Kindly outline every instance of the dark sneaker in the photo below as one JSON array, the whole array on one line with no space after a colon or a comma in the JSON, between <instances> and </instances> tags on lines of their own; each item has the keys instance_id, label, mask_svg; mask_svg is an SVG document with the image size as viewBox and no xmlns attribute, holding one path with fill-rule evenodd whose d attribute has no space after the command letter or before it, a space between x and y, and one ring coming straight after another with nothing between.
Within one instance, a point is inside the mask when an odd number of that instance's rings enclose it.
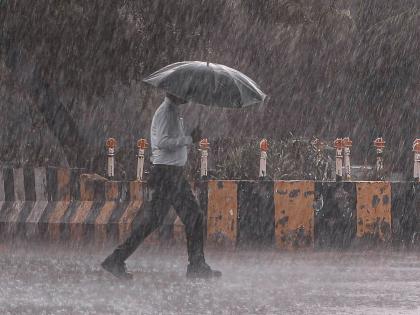
<instances>
[{"instance_id":1,"label":"dark sneaker","mask_svg":"<svg viewBox=\"0 0 420 315\"><path fill-rule=\"evenodd\" d=\"M216 270L212 270L209 265L208 265L204 262L200 262L202 263L193 264L189 264L187 268L187 275L186 273L187 278L200 278L204 279L215 278L221 277L222 273L221 272Z\"/></svg>"},{"instance_id":2,"label":"dark sneaker","mask_svg":"<svg viewBox=\"0 0 420 315\"><path fill-rule=\"evenodd\" d=\"M103 269L104 269L109 272L116 277L120 279L126 280L130 280L134 279L132 274L127 272L125 263L123 262L117 262L107 259L101 264L101 265Z\"/></svg>"}]
</instances>

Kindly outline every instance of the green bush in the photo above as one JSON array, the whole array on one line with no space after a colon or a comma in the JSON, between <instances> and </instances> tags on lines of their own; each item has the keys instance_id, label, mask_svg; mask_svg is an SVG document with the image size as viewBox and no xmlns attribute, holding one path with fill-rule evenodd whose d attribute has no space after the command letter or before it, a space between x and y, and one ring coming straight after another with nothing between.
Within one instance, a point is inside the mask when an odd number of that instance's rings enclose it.
<instances>
[{"instance_id":1,"label":"green bush","mask_svg":"<svg viewBox=\"0 0 420 315\"><path fill-rule=\"evenodd\" d=\"M317 146L314 141L297 138L288 138L290 139L278 140L268 139L269 143L269 147L267 163L267 179L282 179L286 180L301 179L324 180L333 179L334 171L334 149L324 144ZM209 158L209 178L220 179L233 179L250 180L257 179L259 174L259 160L260 156L259 145L260 139L252 138L244 140L229 139L216 139L210 143ZM199 178L200 164L200 152L197 150L191 150L189 163L187 167L187 172L190 177L195 179Z\"/></svg>"}]
</instances>

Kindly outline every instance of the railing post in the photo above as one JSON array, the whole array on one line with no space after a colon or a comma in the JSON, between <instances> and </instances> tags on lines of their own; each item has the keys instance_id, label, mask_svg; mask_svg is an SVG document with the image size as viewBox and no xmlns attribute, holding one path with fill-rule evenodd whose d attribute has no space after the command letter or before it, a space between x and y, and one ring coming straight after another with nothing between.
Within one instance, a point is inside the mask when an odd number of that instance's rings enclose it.
<instances>
[{"instance_id":1,"label":"railing post","mask_svg":"<svg viewBox=\"0 0 420 315\"><path fill-rule=\"evenodd\" d=\"M107 154L107 175L108 179L113 179L115 175L115 149L117 145L117 141L113 138L109 138L106 140Z\"/></svg>"},{"instance_id":2,"label":"railing post","mask_svg":"<svg viewBox=\"0 0 420 315\"><path fill-rule=\"evenodd\" d=\"M344 154L344 179L347 180L351 180L351 172L350 153L350 149L352 146L352 142L349 137L345 137L347 138L343 138Z\"/></svg>"},{"instance_id":3,"label":"railing post","mask_svg":"<svg viewBox=\"0 0 420 315\"><path fill-rule=\"evenodd\" d=\"M259 174L259 178L262 179L266 178L267 174L266 167L267 159L268 143L267 139L262 139L260 142L259 146L260 148L260 161Z\"/></svg>"},{"instance_id":4,"label":"railing post","mask_svg":"<svg viewBox=\"0 0 420 315\"><path fill-rule=\"evenodd\" d=\"M343 177L343 147L344 149L343 143L343 139L341 138L337 138L334 142L334 146L336 149L336 180L337 182L342 181Z\"/></svg>"},{"instance_id":5,"label":"railing post","mask_svg":"<svg viewBox=\"0 0 420 315\"><path fill-rule=\"evenodd\" d=\"M199 149L201 153L201 159L200 174L200 178L202 179L206 179L208 176L208 157L209 143L207 138L203 139L199 142Z\"/></svg>"},{"instance_id":6,"label":"railing post","mask_svg":"<svg viewBox=\"0 0 420 315\"><path fill-rule=\"evenodd\" d=\"M137 169L137 175L136 177L138 181L139 181L143 180L144 168L144 161L145 151L148 147L148 143L147 140L142 138L137 141L138 154Z\"/></svg>"},{"instance_id":7,"label":"railing post","mask_svg":"<svg viewBox=\"0 0 420 315\"><path fill-rule=\"evenodd\" d=\"M385 142L382 137L381 137L374 140L374 145L376 149L376 179L379 180L383 179L383 153L385 146Z\"/></svg>"},{"instance_id":8,"label":"railing post","mask_svg":"<svg viewBox=\"0 0 420 315\"><path fill-rule=\"evenodd\" d=\"M413 176L415 181L420 181L420 139L415 139L414 144L413 142L414 161L414 169Z\"/></svg>"}]
</instances>

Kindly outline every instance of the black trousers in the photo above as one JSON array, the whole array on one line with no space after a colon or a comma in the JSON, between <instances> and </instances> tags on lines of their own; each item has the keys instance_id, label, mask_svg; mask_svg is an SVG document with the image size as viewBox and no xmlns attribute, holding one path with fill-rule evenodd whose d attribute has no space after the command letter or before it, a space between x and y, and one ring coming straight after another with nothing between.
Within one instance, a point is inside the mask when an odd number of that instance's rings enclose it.
<instances>
[{"instance_id":1,"label":"black trousers","mask_svg":"<svg viewBox=\"0 0 420 315\"><path fill-rule=\"evenodd\" d=\"M146 197L144 211L139 218L139 222L125 242L117 247L110 257L113 260L121 262L126 260L144 240L149 235L162 224L165 217L169 211L172 205L185 226L187 240L188 256L190 264L196 264L204 261L203 244L203 214L195 197L192 192L189 182L185 179L183 167L163 165L153 165L149 178Z\"/></svg>"}]
</instances>

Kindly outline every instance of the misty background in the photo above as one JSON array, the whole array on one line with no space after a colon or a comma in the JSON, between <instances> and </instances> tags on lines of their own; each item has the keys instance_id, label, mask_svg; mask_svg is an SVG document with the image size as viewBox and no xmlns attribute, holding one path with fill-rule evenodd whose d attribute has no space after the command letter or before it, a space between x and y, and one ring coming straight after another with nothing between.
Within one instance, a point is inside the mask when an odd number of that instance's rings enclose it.
<instances>
[{"instance_id":1,"label":"misty background","mask_svg":"<svg viewBox=\"0 0 420 315\"><path fill-rule=\"evenodd\" d=\"M315 136L330 145L335 138L348 136L353 140L352 163L373 165L375 153L371 142L380 135L387 141L385 167L388 172L403 172L407 178L412 172L412 143L420 134L420 48L420 3L414 0L356 0L352 1L290 0L176 0L106 1L0 0L0 164L14 166L61 166L82 167L103 174L105 169L105 139L112 136L118 140L117 176L133 178L135 171L137 138L148 138L152 115L162 101L164 94L141 82L142 78L167 64L184 60L201 60L223 64L241 71L256 81L270 98L265 104L240 110L231 110L192 105L185 106L183 112L190 129L200 122L205 136L211 143L229 143L218 147L218 156L230 156L232 148L255 147L254 157L249 149L238 159L247 163L251 160L258 164L258 140L264 137L272 142L283 143L296 138L310 141ZM292 157L301 156L299 149Z\"/></svg>"}]
</instances>

